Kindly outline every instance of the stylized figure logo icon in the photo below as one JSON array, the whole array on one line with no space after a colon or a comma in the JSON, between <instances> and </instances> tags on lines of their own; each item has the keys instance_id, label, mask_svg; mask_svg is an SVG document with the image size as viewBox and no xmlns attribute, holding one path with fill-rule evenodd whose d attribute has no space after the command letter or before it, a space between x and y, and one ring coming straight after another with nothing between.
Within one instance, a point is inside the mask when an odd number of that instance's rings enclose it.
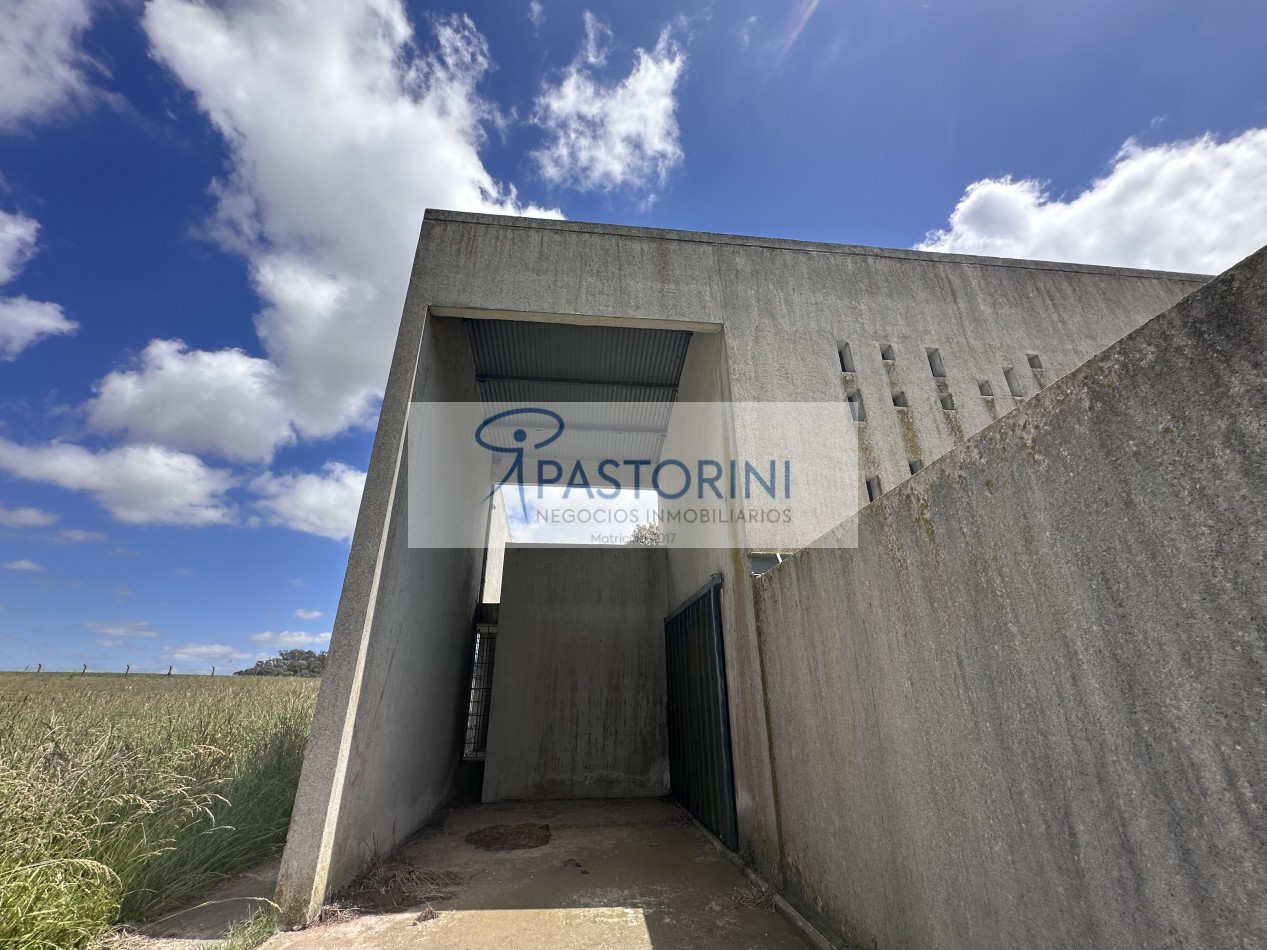
<instances>
[{"instance_id":1,"label":"stylized figure logo icon","mask_svg":"<svg viewBox=\"0 0 1267 950\"><path fill-rule=\"evenodd\" d=\"M532 444L532 449L540 449L556 441L563 433L565 426L563 418L557 413L550 410L538 408L520 408L503 411L486 418L476 430L475 439L479 445L496 453L513 455L514 459L500 483L495 486L485 499L489 498L514 477L517 483L524 520L528 518L524 488L524 474L523 465L524 445L528 439L528 430L550 430L549 434L540 441ZM507 433L514 445L501 444ZM513 425L513 431L505 432Z\"/></svg>"}]
</instances>

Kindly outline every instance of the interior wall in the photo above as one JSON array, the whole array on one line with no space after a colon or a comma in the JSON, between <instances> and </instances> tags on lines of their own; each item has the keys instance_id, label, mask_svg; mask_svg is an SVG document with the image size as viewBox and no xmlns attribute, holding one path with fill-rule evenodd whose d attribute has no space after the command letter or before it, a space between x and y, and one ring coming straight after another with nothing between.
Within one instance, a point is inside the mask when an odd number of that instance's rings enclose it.
<instances>
[{"instance_id":1,"label":"interior wall","mask_svg":"<svg viewBox=\"0 0 1267 950\"><path fill-rule=\"evenodd\" d=\"M469 636L483 560L488 505L479 498L478 452L466 458L453 446L421 447L446 453L449 484L432 486L430 502L447 506L450 525L461 520L468 546L431 549L409 547L409 457L404 434L410 415L442 402L477 400L472 360L460 320L429 318L417 339L416 364L393 365L393 374L409 372L414 384L389 387L396 395L411 393L413 404L385 403L331 645L331 672L323 680L279 880L278 899L286 923L311 922L329 895L351 878L371 857L386 852L414 831L446 800L459 756L466 697Z\"/></svg>"},{"instance_id":2,"label":"interior wall","mask_svg":"<svg viewBox=\"0 0 1267 950\"><path fill-rule=\"evenodd\" d=\"M668 791L665 666L663 620L666 604L664 550L656 547L538 548L512 545L506 547L483 789L483 801L658 796Z\"/></svg>"},{"instance_id":3,"label":"interior wall","mask_svg":"<svg viewBox=\"0 0 1267 950\"><path fill-rule=\"evenodd\" d=\"M857 550L806 549L755 581L757 620L766 674L786 890L795 903L843 941L877 948L1152 947L1267 947L1267 705L1267 501L1267 251L1261 252L1110 348L860 513Z\"/></svg>"}]
</instances>

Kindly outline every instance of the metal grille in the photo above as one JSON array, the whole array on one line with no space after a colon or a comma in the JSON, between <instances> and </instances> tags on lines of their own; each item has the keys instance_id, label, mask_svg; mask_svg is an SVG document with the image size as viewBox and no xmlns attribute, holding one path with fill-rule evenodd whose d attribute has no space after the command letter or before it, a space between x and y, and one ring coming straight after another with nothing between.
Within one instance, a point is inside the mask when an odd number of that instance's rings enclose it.
<instances>
[{"instance_id":1,"label":"metal grille","mask_svg":"<svg viewBox=\"0 0 1267 950\"><path fill-rule=\"evenodd\" d=\"M491 703L493 666L496 649L497 624L476 624L474 638L474 651L470 689L467 727L464 748L464 759L482 759L486 751L489 715Z\"/></svg>"},{"instance_id":2,"label":"metal grille","mask_svg":"<svg viewBox=\"0 0 1267 950\"><path fill-rule=\"evenodd\" d=\"M670 773L673 796L728 847L735 849L738 843L731 744L720 606L721 574L714 574L708 585L665 620Z\"/></svg>"}]
</instances>

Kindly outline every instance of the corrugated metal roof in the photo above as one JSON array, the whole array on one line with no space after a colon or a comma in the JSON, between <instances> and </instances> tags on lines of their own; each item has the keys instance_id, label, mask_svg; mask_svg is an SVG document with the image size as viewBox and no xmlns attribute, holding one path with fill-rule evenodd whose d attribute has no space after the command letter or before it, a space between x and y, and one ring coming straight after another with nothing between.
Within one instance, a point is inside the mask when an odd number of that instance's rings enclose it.
<instances>
[{"instance_id":1,"label":"corrugated metal roof","mask_svg":"<svg viewBox=\"0 0 1267 950\"><path fill-rule=\"evenodd\" d=\"M646 458L657 460L672 411L691 332L672 330L582 326L519 321L467 320L467 328L479 387L488 415L523 406L554 406L567 403L567 447L552 443L550 450L565 458Z\"/></svg>"},{"instance_id":2,"label":"corrugated metal roof","mask_svg":"<svg viewBox=\"0 0 1267 950\"><path fill-rule=\"evenodd\" d=\"M542 379L677 388L691 333L678 330L583 326L522 321L468 320L467 325L478 378Z\"/></svg>"}]
</instances>

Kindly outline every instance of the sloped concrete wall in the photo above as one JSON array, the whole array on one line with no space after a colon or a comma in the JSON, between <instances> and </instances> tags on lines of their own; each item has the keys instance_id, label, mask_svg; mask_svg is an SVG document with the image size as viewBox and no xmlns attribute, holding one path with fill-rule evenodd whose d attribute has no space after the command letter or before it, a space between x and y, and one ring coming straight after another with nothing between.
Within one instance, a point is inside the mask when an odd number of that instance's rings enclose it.
<instances>
[{"instance_id":1,"label":"sloped concrete wall","mask_svg":"<svg viewBox=\"0 0 1267 950\"><path fill-rule=\"evenodd\" d=\"M275 896L287 925L313 922L327 897L354 876L371 857L386 852L418 828L447 799L459 757L468 681L471 621L478 596L487 516L472 499L449 497L446 501L465 512L470 547L442 549L408 547L408 459L405 430L413 398L431 403L478 399L469 347L460 321L428 318L407 308L384 403L331 641L330 661L321 685ZM466 484L474 493L480 482L468 478Z\"/></svg>"},{"instance_id":2,"label":"sloped concrete wall","mask_svg":"<svg viewBox=\"0 0 1267 950\"><path fill-rule=\"evenodd\" d=\"M506 547L483 793L483 801L658 796L668 793L668 766L663 616L666 612L665 549L658 547L618 547L561 549L510 546Z\"/></svg>"},{"instance_id":3,"label":"sloped concrete wall","mask_svg":"<svg viewBox=\"0 0 1267 950\"><path fill-rule=\"evenodd\" d=\"M1267 947L1267 435L1267 249L1219 278L1061 380L860 513L858 550L805 550L755 582L756 612L767 693L784 877L792 900L844 941L877 948Z\"/></svg>"}]
</instances>

